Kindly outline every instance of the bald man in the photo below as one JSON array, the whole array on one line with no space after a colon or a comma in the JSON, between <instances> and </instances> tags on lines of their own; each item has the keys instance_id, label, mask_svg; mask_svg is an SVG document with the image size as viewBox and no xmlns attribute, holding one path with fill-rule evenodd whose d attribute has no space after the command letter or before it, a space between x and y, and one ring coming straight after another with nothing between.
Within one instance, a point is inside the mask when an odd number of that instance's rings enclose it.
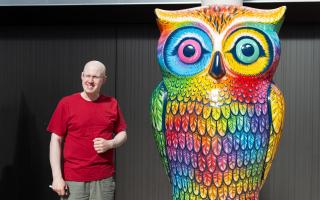
<instances>
[{"instance_id":1,"label":"bald man","mask_svg":"<svg viewBox=\"0 0 320 200\"><path fill-rule=\"evenodd\" d=\"M62 98L58 104L52 116L47 129L51 133L50 150L50 162L53 181L50 187L64 200L113 200L115 187L114 177L115 169L113 159L113 149L122 145L127 140L126 125L124 118L117 101L114 97L105 96L100 93L101 88L106 81L106 68L103 63L96 61L91 61L85 64L81 77L83 91Z\"/></svg>"}]
</instances>

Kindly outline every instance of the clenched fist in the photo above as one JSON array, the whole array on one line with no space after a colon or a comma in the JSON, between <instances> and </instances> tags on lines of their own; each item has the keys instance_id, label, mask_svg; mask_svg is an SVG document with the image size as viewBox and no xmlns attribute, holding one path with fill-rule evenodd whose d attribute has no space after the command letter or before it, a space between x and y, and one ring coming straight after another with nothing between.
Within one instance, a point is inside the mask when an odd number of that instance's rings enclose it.
<instances>
[{"instance_id":1,"label":"clenched fist","mask_svg":"<svg viewBox=\"0 0 320 200\"><path fill-rule=\"evenodd\" d=\"M112 140L107 140L103 138L95 138L93 141L94 148L97 153L103 153L109 150L110 149L114 148L114 141Z\"/></svg>"}]
</instances>

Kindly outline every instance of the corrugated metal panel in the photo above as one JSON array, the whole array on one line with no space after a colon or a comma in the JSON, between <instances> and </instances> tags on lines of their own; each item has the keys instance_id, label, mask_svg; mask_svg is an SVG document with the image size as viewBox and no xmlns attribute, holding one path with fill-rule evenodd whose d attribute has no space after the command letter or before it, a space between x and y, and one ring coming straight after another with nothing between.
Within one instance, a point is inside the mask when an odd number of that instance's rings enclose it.
<instances>
[{"instance_id":1,"label":"corrugated metal panel","mask_svg":"<svg viewBox=\"0 0 320 200\"><path fill-rule=\"evenodd\" d=\"M117 150L117 180L116 199L121 200L161 200L170 199L171 193L168 180L160 162L160 157L157 152L153 137L149 115L149 102L152 90L161 81L161 74L157 63L156 54L157 37L158 32L155 26L132 25L128 26L122 26L118 28L117 51L117 80L116 84L117 90L117 97L121 105L128 124L128 142L122 147Z\"/></svg>"}]
</instances>

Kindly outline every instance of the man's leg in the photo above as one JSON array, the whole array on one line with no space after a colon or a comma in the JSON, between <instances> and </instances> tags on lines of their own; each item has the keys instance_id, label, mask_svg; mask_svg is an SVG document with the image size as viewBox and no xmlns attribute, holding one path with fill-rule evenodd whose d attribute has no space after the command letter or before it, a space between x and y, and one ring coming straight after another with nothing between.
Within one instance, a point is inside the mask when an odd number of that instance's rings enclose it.
<instances>
[{"instance_id":1,"label":"man's leg","mask_svg":"<svg viewBox=\"0 0 320 200\"><path fill-rule=\"evenodd\" d=\"M114 178L112 177L98 181L94 181L90 183L90 200L114 200L115 184Z\"/></svg>"},{"instance_id":2,"label":"man's leg","mask_svg":"<svg viewBox=\"0 0 320 200\"><path fill-rule=\"evenodd\" d=\"M68 189L68 196L60 198L62 199L60 200L89 200L90 190L90 186L88 182L81 182L67 181Z\"/></svg>"}]
</instances>

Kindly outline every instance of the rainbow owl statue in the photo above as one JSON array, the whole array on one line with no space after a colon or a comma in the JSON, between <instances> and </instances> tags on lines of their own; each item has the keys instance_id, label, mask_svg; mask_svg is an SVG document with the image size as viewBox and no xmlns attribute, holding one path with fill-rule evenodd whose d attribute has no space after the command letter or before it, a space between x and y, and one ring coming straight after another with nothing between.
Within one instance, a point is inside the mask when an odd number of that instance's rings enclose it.
<instances>
[{"instance_id":1,"label":"rainbow owl statue","mask_svg":"<svg viewBox=\"0 0 320 200\"><path fill-rule=\"evenodd\" d=\"M235 199L258 200L260 191L266 179L279 144L283 126L285 107L284 97L272 80L278 64L280 55L280 44L278 33L284 17L285 7L268 10L255 9L248 7L228 5L211 5L176 11L167 11L156 9L157 20L161 35L158 42L157 53L163 79L153 92L151 100L151 115L154 137L163 164L172 186L172 199L177 200L220 200Z\"/></svg>"}]
</instances>

